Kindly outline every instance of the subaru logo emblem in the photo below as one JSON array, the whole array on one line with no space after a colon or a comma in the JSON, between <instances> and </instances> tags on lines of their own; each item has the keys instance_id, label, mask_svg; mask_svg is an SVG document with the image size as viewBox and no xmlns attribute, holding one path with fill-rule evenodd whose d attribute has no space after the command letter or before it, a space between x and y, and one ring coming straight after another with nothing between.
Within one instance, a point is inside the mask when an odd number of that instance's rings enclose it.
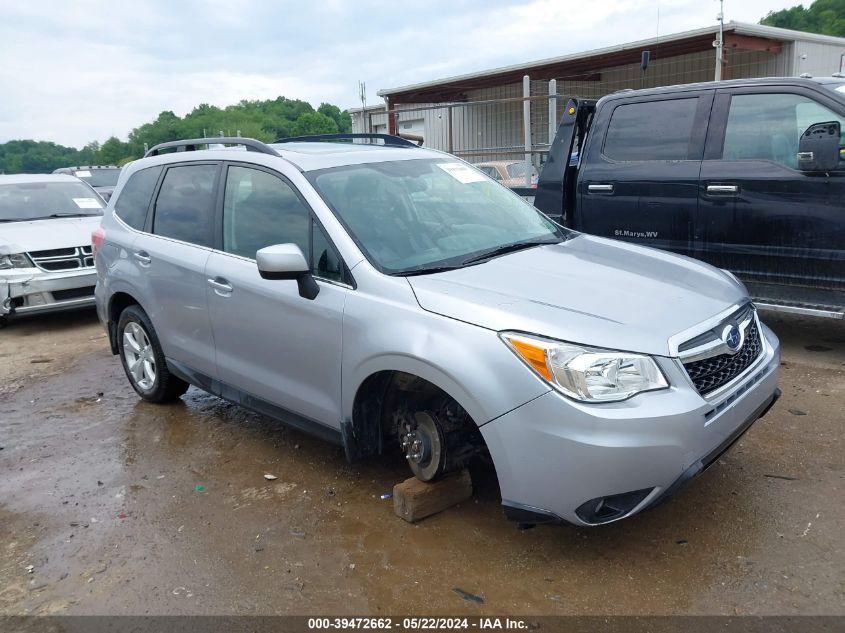
<instances>
[{"instance_id":1,"label":"subaru logo emblem","mask_svg":"<svg viewBox=\"0 0 845 633\"><path fill-rule=\"evenodd\" d=\"M722 338L725 344L730 350L735 351L741 346L741 334L739 329L735 324L730 324L723 330Z\"/></svg>"}]
</instances>

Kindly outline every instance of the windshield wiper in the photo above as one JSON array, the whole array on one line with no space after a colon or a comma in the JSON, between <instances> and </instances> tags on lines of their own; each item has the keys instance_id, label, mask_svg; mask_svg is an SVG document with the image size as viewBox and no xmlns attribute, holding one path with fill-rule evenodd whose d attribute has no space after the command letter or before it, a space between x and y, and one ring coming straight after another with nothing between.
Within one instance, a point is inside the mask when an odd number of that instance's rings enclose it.
<instances>
[{"instance_id":1,"label":"windshield wiper","mask_svg":"<svg viewBox=\"0 0 845 633\"><path fill-rule=\"evenodd\" d=\"M556 244L565 240L562 238L556 238L551 240L546 239L542 240L530 240L503 245L494 249L486 251L475 256L463 260L461 264L463 266L475 263L479 263L499 256L537 246L549 244Z\"/></svg>"},{"instance_id":2,"label":"windshield wiper","mask_svg":"<svg viewBox=\"0 0 845 633\"><path fill-rule=\"evenodd\" d=\"M437 273L442 272L455 270L463 267L462 263L461 265L438 266L422 267L393 273L394 276L401 276L403 277Z\"/></svg>"}]
</instances>

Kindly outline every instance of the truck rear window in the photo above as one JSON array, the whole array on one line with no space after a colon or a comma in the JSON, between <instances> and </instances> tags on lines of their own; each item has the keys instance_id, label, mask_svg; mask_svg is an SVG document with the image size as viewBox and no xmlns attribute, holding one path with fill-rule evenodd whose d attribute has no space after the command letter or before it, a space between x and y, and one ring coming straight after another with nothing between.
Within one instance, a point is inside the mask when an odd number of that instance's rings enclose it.
<instances>
[{"instance_id":1,"label":"truck rear window","mask_svg":"<svg viewBox=\"0 0 845 633\"><path fill-rule=\"evenodd\" d=\"M619 161L640 161L685 160L689 158L690 143L698 98L687 98L625 104L616 107L612 115L605 141L603 152L606 157Z\"/></svg>"}]
</instances>

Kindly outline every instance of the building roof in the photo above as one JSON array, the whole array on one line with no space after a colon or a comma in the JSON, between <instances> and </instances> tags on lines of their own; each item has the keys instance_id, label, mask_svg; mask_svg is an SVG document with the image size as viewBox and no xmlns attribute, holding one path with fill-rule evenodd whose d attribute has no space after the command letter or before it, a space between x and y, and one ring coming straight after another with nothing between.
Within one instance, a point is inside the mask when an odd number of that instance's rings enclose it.
<instances>
[{"instance_id":1,"label":"building roof","mask_svg":"<svg viewBox=\"0 0 845 633\"><path fill-rule=\"evenodd\" d=\"M704 28L656 37L594 50L503 67L405 86L380 90L377 94L396 102L446 101L457 98L462 91L521 81L523 75L528 74L534 79L549 79L566 77L574 79L590 79L590 74L602 68L640 62L641 51L649 49L653 60L711 49L713 40L719 32L718 24ZM774 27L730 21L724 25L725 46L751 50L766 50L778 53L783 42L801 41L831 44L845 47L845 38L809 33Z\"/></svg>"}]
</instances>

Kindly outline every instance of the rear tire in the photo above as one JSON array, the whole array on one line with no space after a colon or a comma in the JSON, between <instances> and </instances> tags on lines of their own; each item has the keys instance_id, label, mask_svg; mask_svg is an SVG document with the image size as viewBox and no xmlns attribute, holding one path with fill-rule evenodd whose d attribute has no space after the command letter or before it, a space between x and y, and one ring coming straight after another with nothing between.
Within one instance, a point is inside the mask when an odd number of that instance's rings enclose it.
<instances>
[{"instance_id":1,"label":"rear tire","mask_svg":"<svg viewBox=\"0 0 845 633\"><path fill-rule=\"evenodd\" d=\"M122 365L132 387L141 398L149 402L162 403L174 401L187 391L189 384L169 372L162 349L154 328L147 314L137 305L131 305L124 309L118 320L117 333L118 346Z\"/></svg>"}]
</instances>

